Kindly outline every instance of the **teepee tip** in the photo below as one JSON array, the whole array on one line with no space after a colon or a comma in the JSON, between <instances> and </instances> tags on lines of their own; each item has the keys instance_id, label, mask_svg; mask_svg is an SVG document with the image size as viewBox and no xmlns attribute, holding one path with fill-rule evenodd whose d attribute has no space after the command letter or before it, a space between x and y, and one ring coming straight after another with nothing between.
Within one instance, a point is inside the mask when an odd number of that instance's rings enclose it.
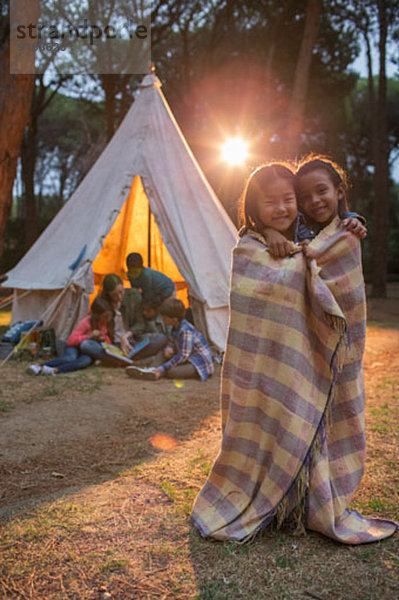
<instances>
[{"instance_id":1,"label":"teepee tip","mask_svg":"<svg viewBox=\"0 0 399 600\"><path fill-rule=\"evenodd\" d=\"M145 75L139 86L141 88L155 87L160 88L162 84L156 74L156 70L155 63L151 62L149 66L149 70L147 75Z\"/></svg>"}]
</instances>

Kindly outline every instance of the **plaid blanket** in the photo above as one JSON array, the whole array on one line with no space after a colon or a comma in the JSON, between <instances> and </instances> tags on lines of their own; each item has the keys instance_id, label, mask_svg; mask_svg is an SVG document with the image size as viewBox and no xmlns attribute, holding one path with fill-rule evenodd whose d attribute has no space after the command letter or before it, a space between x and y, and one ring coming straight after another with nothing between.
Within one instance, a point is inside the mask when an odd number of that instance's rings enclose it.
<instances>
[{"instance_id":1,"label":"plaid blanket","mask_svg":"<svg viewBox=\"0 0 399 600\"><path fill-rule=\"evenodd\" d=\"M353 235L343 230L337 218L309 244L318 259L307 259L300 253L286 259L274 259L268 254L263 236L249 231L240 239L234 251L230 301L230 325L222 372L221 395L223 437L221 450L206 482L196 499L191 519L203 535L222 540L247 540L271 522L279 526L288 519L301 531L304 527L318 531L338 541L353 544L375 541L391 535L396 529L395 523L374 519L366 519L346 508L362 476L365 456L364 403L362 364L365 336L365 297L359 242Z\"/></svg>"}]
</instances>

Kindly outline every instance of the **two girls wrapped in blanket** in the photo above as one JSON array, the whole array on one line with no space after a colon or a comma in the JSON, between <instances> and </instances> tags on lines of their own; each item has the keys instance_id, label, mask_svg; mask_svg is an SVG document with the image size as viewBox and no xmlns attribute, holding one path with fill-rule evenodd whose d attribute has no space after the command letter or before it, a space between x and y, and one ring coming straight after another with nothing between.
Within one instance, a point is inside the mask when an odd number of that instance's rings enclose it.
<instances>
[{"instance_id":1,"label":"two girls wrapped in blanket","mask_svg":"<svg viewBox=\"0 0 399 600\"><path fill-rule=\"evenodd\" d=\"M244 227L233 253L229 332L222 370L221 397L223 435L221 449L205 484L196 499L191 518L202 534L220 540L247 540L271 523L278 527L287 522L298 531L313 530L346 544L361 544L386 538L396 532L397 524L386 520L364 517L347 507L362 477L365 459L364 397L362 366L365 338L366 307L359 238L365 236L365 229L356 217L348 218L344 178L338 166L322 157L307 159L295 174L287 165L275 163L261 167L252 174L244 192ZM298 216L296 195L313 231L307 231L303 216ZM293 242L314 235L314 239L301 247Z\"/></svg>"}]
</instances>

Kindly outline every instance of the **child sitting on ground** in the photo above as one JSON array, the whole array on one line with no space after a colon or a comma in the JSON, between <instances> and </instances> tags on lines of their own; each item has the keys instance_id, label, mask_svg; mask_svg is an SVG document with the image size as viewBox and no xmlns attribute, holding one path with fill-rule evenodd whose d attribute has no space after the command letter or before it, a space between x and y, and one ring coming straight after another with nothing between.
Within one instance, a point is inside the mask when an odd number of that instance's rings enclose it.
<instances>
[{"instance_id":1,"label":"child sitting on ground","mask_svg":"<svg viewBox=\"0 0 399 600\"><path fill-rule=\"evenodd\" d=\"M87 340L94 340L98 342L107 342L111 344L107 326L112 317L112 309L107 301L98 296L93 302L91 308L91 314L81 320L75 329L68 338L66 350L63 356L55 358L45 363L42 366L35 364L30 365L25 371L31 375L55 375L59 373L65 373L85 368L93 363L93 358L85 354L80 353L79 347L81 343Z\"/></svg>"},{"instance_id":2,"label":"child sitting on ground","mask_svg":"<svg viewBox=\"0 0 399 600\"><path fill-rule=\"evenodd\" d=\"M149 297L143 300L141 310L144 323L144 328L143 333L146 337L150 334L162 334L169 338L171 328L166 325L160 313L160 307L162 303L158 301L158 299L153 297Z\"/></svg>"},{"instance_id":3,"label":"child sitting on ground","mask_svg":"<svg viewBox=\"0 0 399 600\"><path fill-rule=\"evenodd\" d=\"M156 355L160 351L164 349L167 344L171 329L170 327L167 327L159 311L161 303L157 297L150 296L142 301L141 310L141 317L139 322L134 331L135 337L139 344L142 342L147 344L138 353L133 355L135 360L147 359ZM155 361L150 361L151 364Z\"/></svg>"},{"instance_id":4,"label":"child sitting on ground","mask_svg":"<svg viewBox=\"0 0 399 600\"><path fill-rule=\"evenodd\" d=\"M163 351L162 364L154 368L148 369L132 366L126 368L127 374L132 377L147 379L158 379L163 376L174 379L200 378L203 382L213 374L214 369L212 355L210 348L202 334L197 331L185 318L185 308L183 302L175 298L168 298L161 304L160 311L165 325L171 327L170 342Z\"/></svg>"}]
</instances>

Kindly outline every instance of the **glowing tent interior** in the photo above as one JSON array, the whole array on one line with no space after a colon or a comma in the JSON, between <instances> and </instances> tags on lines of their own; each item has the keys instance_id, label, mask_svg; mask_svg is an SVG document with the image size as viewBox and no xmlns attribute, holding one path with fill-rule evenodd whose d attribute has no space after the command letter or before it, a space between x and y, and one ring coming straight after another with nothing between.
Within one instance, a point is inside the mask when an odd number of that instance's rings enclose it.
<instances>
[{"instance_id":1,"label":"glowing tent interior","mask_svg":"<svg viewBox=\"0 0 399 600\"><path fill-rule=\"evenodd\" d=\"M144 264L162 271L176 282L179 296L192 307L195 323L218 349L224 349L228 320L228 300L230 257L236 236L235 227L209 185L185 140L162 93L160 80L152 73L144 77L137 97L117 131L96 162L68 201L28 252L9 273L5 285L14 289L12 321L41 318L47 327L53 327L58 337L65 339L75 325L88 311L90 297L100 285L105 273L116 272L125 279L125 260L128 253L137 251L143 254Z\"/></svg>"}]
</instances>

